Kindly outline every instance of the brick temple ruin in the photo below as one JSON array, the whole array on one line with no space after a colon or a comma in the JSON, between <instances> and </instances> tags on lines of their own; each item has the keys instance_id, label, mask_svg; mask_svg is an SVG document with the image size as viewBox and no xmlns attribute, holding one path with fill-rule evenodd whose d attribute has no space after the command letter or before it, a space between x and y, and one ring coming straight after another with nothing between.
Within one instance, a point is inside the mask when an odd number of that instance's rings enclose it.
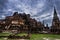
<instances>
[{"instance_id":1,"label":"brick temple ruin","mask_svg":"<svg viewBox=\"0 0 60 40\"><path fill-rule=\"evenodd\" d=\"M60 21L57 15L56 9L54 7L54 14L52 22L52 24L51 28L48 27L48 23L45 27L44 22L43 20L43 23L39 22L36 20L30 17L30 14L21 13L15 12L14 13L12 16L6 16L6 18L4 19L0 19L0 32L5 32L5 31L19 33L23 32L30 33L60 33Z\"/></svg>"}]
</instances>

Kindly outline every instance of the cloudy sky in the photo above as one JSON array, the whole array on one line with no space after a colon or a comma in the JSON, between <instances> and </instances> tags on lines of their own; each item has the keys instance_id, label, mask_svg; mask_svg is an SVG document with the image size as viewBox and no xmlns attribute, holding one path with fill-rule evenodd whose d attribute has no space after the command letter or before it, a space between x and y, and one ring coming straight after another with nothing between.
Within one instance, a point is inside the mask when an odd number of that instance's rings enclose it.
<instances>
[{"instance_id":1,"label":"cloudy sky","mask_svg":"<svg viewBox=\"0 0 60 40\"><path fill-rule=\"evenodd\" d=\"M54 7L54 5L57 11L59 17L60 9L60 0L0 0L0 19L3 19L7 16L13 15L13 11L14 13L15 11L23 13L24 11L26 14L30 14L33 19L34 17L37 21L41 21L41 23L44 19L45 23L46 24L52 25L51 24L51 22L53 17L53 13L54 9L53 11Z\"/></svg>"}]
</instances>

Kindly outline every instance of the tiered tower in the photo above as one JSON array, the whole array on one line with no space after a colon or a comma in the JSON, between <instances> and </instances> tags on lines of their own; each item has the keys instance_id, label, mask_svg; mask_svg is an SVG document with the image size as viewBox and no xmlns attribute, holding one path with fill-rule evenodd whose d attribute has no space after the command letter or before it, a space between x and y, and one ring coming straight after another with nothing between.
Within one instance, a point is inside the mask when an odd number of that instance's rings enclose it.
<instances>
[{"instance_id":1,"label":"tiered tower","mask_svg":"<svg viewBox=\"0 0 60 40\"><path fill-rule=\"evenodd\" d=\"M60 23L56 10L54 6L54 13L52 22L51 31L55 33L58 33L60 29Z\"/></svg>"}]
</instances>

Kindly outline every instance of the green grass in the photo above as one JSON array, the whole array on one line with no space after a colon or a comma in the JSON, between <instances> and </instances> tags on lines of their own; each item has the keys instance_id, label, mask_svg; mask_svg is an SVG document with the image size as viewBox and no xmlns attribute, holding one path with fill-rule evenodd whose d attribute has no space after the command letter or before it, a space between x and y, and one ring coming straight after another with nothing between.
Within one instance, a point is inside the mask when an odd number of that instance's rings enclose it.
<instances>
[{"instance_id":1,"label":"green grass","mask_svg":"<svg viewBox=\"0 0 60 40\"><path fill-rule=\"evenodd\" d=\"M52 40L59 39L60 40L60 35L56 35L50 34L32 34L30 40L48 40L46 39Z\"/></svg>"},{"instance_id":2,"label":"green grass","mask_svg":"<svg viewBox=\"0 0 60 40\"><path fill-rule=\"evenodd\" d=\"M60 35L50 34L31 34L31 36L30 40L48 40L46 39L52 40L56 40L56 39L60 40ZM0 33L0 36L8 36L12 33ZM21 34L17 34L16 36L20 36L27 35L26 33L19 33ZM0 40L6 40L6 38L0 38ZM13 40L12 38L11 40Z\"/></svg>"},{"instance_id":3,"label":"green grass","mask_svg":"<svg viewBox=\"0 0 60 40\"><path fill-rule=\"evenodd\" d=\"M12 33L0 33L0 36L8 36Z\"/></svg>"},{"instance_id":4,"label":"green grass","mask_svg":"<svg viewBox=\"0 0 60 40\"><path fill-rule=\"evenodd\" d=\"M26 36L28 34L24 33L20 33L15 36L24 36L25 35Z\"/></svg>"}]
</instances>

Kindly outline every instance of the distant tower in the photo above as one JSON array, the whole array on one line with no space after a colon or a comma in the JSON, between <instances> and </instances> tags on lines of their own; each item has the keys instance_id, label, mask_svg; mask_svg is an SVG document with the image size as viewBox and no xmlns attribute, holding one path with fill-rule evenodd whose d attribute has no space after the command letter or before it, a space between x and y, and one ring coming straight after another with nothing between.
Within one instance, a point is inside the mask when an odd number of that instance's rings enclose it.
<instances>
[{"instance_id":1,"label":"distant tower","mask_svg":"<svg viewBox=\"0 0 60 40\"><path fill-rule=\"evenodd\" d=\"M46 30L49 31L49 27L47 23L46 26Z\"/></svg>"},{"instance_id":2,"label":"distant tower","mask_svg":"<svg viewBox=\"0 0 60 40\"><path fill-rule=\"evenodd\" d=\"M46 27L48 27L48 24L46 24Z\"/></svg>"},{"instance_id":3,"label":"distant tower","mask_svg":"<svg viewBox=\"0 0 60 40\"><path fill-rule=\"evenodd\" d=\"M44 19L43 21L43 26L44 24Z\"/></svg>"}]
</instances>

